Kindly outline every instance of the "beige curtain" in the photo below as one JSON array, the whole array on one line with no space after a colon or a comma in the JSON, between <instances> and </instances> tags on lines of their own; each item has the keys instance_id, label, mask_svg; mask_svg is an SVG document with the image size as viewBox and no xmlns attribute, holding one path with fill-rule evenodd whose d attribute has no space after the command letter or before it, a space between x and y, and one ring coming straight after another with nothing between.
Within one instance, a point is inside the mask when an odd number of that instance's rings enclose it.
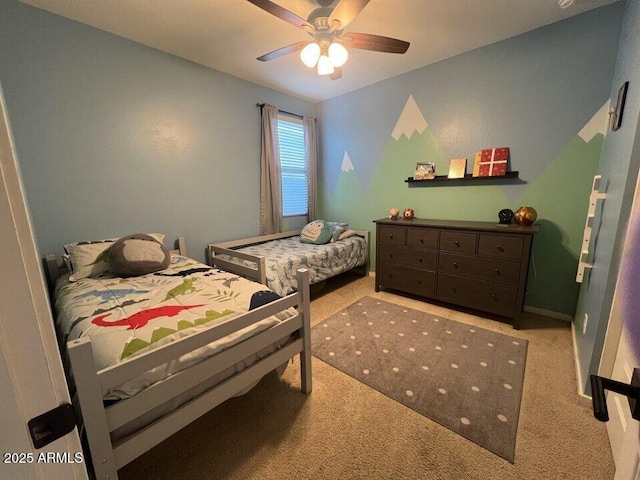
<instances>
[{"instance_id":1,"label":"beige curtain","mask_svg":"<svg viewBox=\"0 0 640 480\"><path fill-rule=\"evenodd\" d=\"M278 109L271 105L265 104L262 109L261 161L260 206L260 235L276 233L281 232L282 212L281 174L278 133Z\"/></svg>"},{"instance_id":2,"label":"beige curtain","mask_svg":"<svg viewBox=\"0 0 640 480\"><path fill-rule=\"evenodd\" d=\"M317 127L316 118L304 116L303 121L307 162L308 203L308 220L312 221L318 218L317 193Z\"/></svg>"}]
</instances>

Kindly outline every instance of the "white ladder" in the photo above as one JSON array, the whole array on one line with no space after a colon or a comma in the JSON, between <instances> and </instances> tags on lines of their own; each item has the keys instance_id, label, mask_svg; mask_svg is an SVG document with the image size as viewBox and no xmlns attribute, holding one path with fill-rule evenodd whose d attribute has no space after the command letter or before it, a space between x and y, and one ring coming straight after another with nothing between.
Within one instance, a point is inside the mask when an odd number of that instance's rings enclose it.
<instances>
[{"instance_id":1,"label":"white ladder","mask_svg":"<svg viewBox=\"0 0 640 480\"><path fill-rule=\"evenodd\" d=\"M597 201L606 198L606 194L599 192L599 188L601 180L601 175L595 175L589 200L589 206L584 231L577 273L575 282L582 283L584 276L585 269L589 268L593 268L593 264L588 262L589 252L589 247L591 242L592 230L595 216Z\"/></svg>"}]
</instances>

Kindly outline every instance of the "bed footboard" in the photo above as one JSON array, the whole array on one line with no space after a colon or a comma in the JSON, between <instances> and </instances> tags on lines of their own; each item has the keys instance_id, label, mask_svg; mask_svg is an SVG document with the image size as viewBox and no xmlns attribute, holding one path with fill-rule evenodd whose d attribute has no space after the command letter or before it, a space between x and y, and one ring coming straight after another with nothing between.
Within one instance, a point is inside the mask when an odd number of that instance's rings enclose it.
<instances>
[{"instance_id":1,"label":"bed footboard","mask_svg":"<svg viewBox=\"0 0 640 480\"><path fill-rule=\"evenodd\" d=\"M86 336L68 343L68 353L95 473L97 479L116 479L119 469L227 399L233 396L297 354L300 354L301 380L301 391L307 394L312 391L310 319L309 274L307 269L298 269L297 280L301 287L297 292L206 330L181 339L156 350L152 350L121 364L96 372L90 339ZM111 388L146 371L239 330L291 307L296 307L296 314L268 329L150 387L132 397L104 407L103 396ZM123 439L112 442L111 432L143 415L154 408L193 388L209 378L279 340L289 338L282 347L202 393L175 410Z\"/></svg>"}]
</instances>

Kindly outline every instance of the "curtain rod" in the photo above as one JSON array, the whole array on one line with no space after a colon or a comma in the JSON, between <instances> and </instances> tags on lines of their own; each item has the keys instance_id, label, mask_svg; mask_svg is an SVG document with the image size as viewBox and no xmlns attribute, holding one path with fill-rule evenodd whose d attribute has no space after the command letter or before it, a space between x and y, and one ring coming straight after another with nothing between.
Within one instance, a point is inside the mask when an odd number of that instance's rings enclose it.
<instances>
[{"instance_id":1,"label":"curtain rod","mask_svg":"<svg viewBox=\"0 0 640 480\"><path fill-rule=\"evenodd\" d=\"M302 119L303 119L303 116L301 115L286 111L278 109L278 112L292 116ZM263 103L257 103L256 106L259 107L260 107L262 113L262 110L265 104Z\"/></svg>"}]
</instances>

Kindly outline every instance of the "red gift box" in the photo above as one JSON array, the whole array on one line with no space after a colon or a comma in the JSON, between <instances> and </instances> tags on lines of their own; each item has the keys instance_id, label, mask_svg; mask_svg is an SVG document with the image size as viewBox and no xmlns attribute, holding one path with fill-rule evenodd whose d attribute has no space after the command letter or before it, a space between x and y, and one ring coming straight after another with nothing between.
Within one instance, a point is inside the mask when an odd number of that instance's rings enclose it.
<instances>
[{"instance_id":1,"label":"red gift box","mask_svg":"<svg viewBox=\"0 0 640 480\"><path fill-rule=\"evenodd\" d=\"M479 167L479 176L498 176L505 175L509 156L509 147L501 147L503 148L486 149L482 151Z\"/></svg>"}]
</instances>

